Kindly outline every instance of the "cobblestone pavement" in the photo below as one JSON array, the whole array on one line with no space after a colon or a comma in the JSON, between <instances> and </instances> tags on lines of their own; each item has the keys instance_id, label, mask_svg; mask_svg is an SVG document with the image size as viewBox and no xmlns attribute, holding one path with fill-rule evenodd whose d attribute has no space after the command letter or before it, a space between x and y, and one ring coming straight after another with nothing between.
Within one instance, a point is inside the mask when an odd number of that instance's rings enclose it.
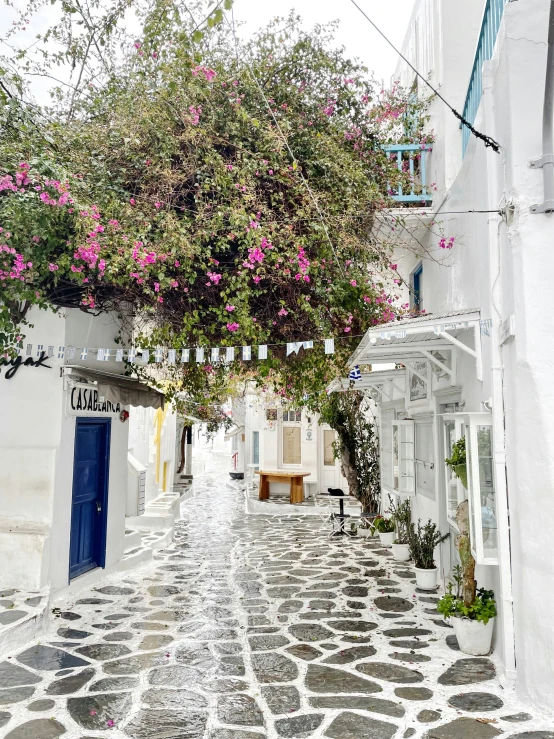
<instances>
[{"instance_id":1,"label":"cobblestone pavement","mask_svg":"<svg viewBox=\"0 0 554 739\"><path fill-rule=\"evenodd\" d=\"M173 545L157 554L155 562L81 593L54 614L48 636L0 662L0 735L12 739L81 739L106 736L117 739L246 739L312 737L339 739L385 739L426 736L430 739L486 739L499 735L529 739L554 738L553 724L544 717L532 716L496 679L494 662L487 658L466 658L457 651L454 636L435 611L436 597L415 592L410 566L392 562L389 552L370 539L328 539L308 517L245 516L243 494L228 484L228 474L216 471L204 475L197 485L197 497L187 503Z\"/></svg>"}]
</instances>

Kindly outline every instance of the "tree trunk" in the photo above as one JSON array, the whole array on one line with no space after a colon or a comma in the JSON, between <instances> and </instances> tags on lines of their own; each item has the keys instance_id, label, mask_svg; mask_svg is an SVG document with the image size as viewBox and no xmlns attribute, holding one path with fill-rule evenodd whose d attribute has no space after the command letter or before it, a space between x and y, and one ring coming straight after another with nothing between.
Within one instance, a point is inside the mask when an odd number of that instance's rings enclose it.
<instances>
[{"instance_id":1,"label":"tree trunk","mask_svg":"<svg viewBox=\"0 0 554 739\"><path fill-rule=\"evenodd\" d=\"M462 595L465 607L471 606L475 602L476 592L475 569L475 561L471 553L469 513L469 504L466 499L458 507L456 513L456 519L460 533L456 538L456 544L459 554L463 573L462 588Z\"/></svg>"},{"instance_id":2,"label":"tree trunk","mask_svg":"<svg viewBox=\"0 0 554 739\"><path fill-rule=\"evenodd\" d=\"M356 469L353 463L352 463L348 449L344 448L341 454L341 472L346 479L349 487L349 492L357 499L359 499L358 483Z\"/></svg>"}]
</instances>

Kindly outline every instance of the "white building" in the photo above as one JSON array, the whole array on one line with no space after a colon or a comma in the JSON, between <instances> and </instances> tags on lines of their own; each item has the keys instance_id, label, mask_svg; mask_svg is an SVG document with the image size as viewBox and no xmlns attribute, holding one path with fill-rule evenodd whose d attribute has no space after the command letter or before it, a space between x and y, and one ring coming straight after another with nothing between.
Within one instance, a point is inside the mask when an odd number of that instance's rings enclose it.
<instances>
[{"instance_id":1,"label":"white building","mask_svg":"<svg viewBox=\"0 0 554 739\"><path fill-rule=\"evenodd\" d=\"M398 273L410 287L411 305L424 310L426 316L369 330L351 359L352 365L402 365L404 369L371 372L361 382L379 403L383 499L395 492L412 496L414 517L431 518L451 534L440 550L442 576L447 579L456 561L454 509L468 494L472 508L472 542L477 563L477 585L494 588L499 609L493 647L507 680L514 680L520 696L547 706L554 688L554 560L550 551L554 518L554 433L552 428L554 347L549 339L550 281L554 268L554 215L542 211L553 209L554 182L548 186L554 165L543 168L529 164L543 155L554 163L551 135L554 68L544 96L548 57L554 63L554 50L548 44L550 1L471 0L458 5L442 0L417 0L403 49L404 55L476 129L501 144L499 154L472 135L438 97L431 103L429 128L436 134L431 154L424 152L426 172L419 166L420 175L436 185L436 192L397 195L401 215L412 225L422 221L415 240L412 227L404 232L407 248L397 253ZM470 459L469 494L444 464L454 440L465 435ZM397 74L404 85L427 97L427 86L402 61ZM451 248L440 248L441 234ZM548 112L543 137L543 109ZM441 223L442 235L430 222Z\"/></svg>"},{"instance_id":2,"label":"white building","mask_svg":"<svg viewBox=\"0 0 554 739\"><path fill-rule=\"evenodd\" d=\"M235 448L238 454L238 471L248 471L248 465L266 471L302 471L310 474L304 479L305 495L314 492L324 492L330 487L341 488L347 493L348 485L341 473L340 462L334 458L333 445L337 434L326 424L319 424L317 415L305 410L286 408L278 400L265 398L263 394L247 394L244 405L244 425L238 424L242 431L237 434ZM271 483L271 490L278 494L287 494L288 483Z\"/></svg>"},{"instance_id":3,"label":"white building","mask_svg":"<svg viewBox=\"0 0 554 739\"><path fill-rule=\"evenodd\" d=\"M112 315L91 316L73 308L57 314L36 310L29 312L24 349L17 360L0 360L0 558L3 564L0 576L0 591L15 590L16 607L9 617L0 622L0 652L33 638L45 624L51 597L85 587L117 569L126 569L152 556L152 551L170 539L183 491L174 492L175 414L163 401L163 394L138 381L124 376L125 363L114 361L114 349L119 327ZM40 593L36 607L27 607L24 596ZM99 348L112 348L107 361Z\"/></svg>"}]
</instances>

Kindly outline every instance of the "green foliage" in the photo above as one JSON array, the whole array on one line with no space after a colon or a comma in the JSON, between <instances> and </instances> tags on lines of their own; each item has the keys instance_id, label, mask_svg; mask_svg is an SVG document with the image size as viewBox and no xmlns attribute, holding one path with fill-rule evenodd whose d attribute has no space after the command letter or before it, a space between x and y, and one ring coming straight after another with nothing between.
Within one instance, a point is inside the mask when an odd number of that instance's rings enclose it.
<instances>
[{"instance_id":1,"label":"green foliage","mask_svg":"<svg viewBox=\"0 0 554 739\"><path fill-rule=\"evenodd\" d=\"M393 498L389 495L389 510L392 518L395 524L396 532L397 536L395 542L397 544L409 544L409 536L411 521L411 503L409 499L407 499L396 504L394 503Z\"/></svg>"},{"instance_id":2,"label":"green foliage","mask_svg":"<svg viewBox=\"0 0 554 739\"><path fill-rule=\"evenodd\" d=\"M448 583L447 592L440 600L437 605L437 609L445 618L456 617L464 617L487 624L489 620L497 615L496 604L494 598L494 591L481 588L477 590L475 601L469 606L464 605L463 599L452 593L452 583Z\"/></svg>"},{"instance_id":3,"label":"green foliage","mask_svg":"<svg viewBox=\"0 0 554 739\"><path fill-rule=\"evenodd\" d=\"M386 518L381 516L377 516L373 521L373 530L379 533L392 533L395 529L395 521L391 518Z\"/></svg>"},{"instance_id":4,"label":"green foliage","mask_svg":"<svg viewBox=\"0 0 554 739\"><path fill-rule=\"evenodd\" d=\"M452 445L452 453L450 457L445 459L445 463L452 469L455 471L455 468L459 465L466 465L466 446L465 437L462 437Z\"/></svg>"},{"instance_id":5,"label":"green foliage","mask_svg":"<svg viewBox=\"0 0 554 739\"><path fill-rule=\"evenodd\" d=\"M361 501L364 513L379 511L380 491L380 473L377 428L367 401L362 393L354 390L343 392L334 392L329 395L324 395L317 409L320 415L320 423L326 423L337 432L337 440L335 444L335 455L340 460L343 473L348 483L351 494Z\"/></svg>"},{"instance_id":6,"label":"green foliage","mask_svg":"<svg viewBox=\"0 0 554 739\"><path fill-rule=\"evenodd\" d=\"M434 555L434 551L437 546L448 538L449 533L442 535L435 524L430 520L422 527L420 518L417 523L417 531L414 523L410 524L409 531L409 541L410 553L416 567L422 569L435 569Z\"/></svg>"}]
</instances>

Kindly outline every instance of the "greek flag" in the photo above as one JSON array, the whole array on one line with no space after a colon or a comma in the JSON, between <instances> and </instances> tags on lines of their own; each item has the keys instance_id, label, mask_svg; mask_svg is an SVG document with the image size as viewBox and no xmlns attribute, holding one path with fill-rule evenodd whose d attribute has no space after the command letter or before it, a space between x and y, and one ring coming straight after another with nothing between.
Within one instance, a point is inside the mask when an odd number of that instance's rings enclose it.
<instances>
[{"instance_id":1,"label":"greek flag","mask_svg":"<svg viewBox=\"0 0 554 739\"><path fill-rule=\"evenodd\" d=\"M358 365L357 365L350 371L349 376L349 380L355 381L363 379L361 377L361 373Z\"/></svg>"}]
</instances>

